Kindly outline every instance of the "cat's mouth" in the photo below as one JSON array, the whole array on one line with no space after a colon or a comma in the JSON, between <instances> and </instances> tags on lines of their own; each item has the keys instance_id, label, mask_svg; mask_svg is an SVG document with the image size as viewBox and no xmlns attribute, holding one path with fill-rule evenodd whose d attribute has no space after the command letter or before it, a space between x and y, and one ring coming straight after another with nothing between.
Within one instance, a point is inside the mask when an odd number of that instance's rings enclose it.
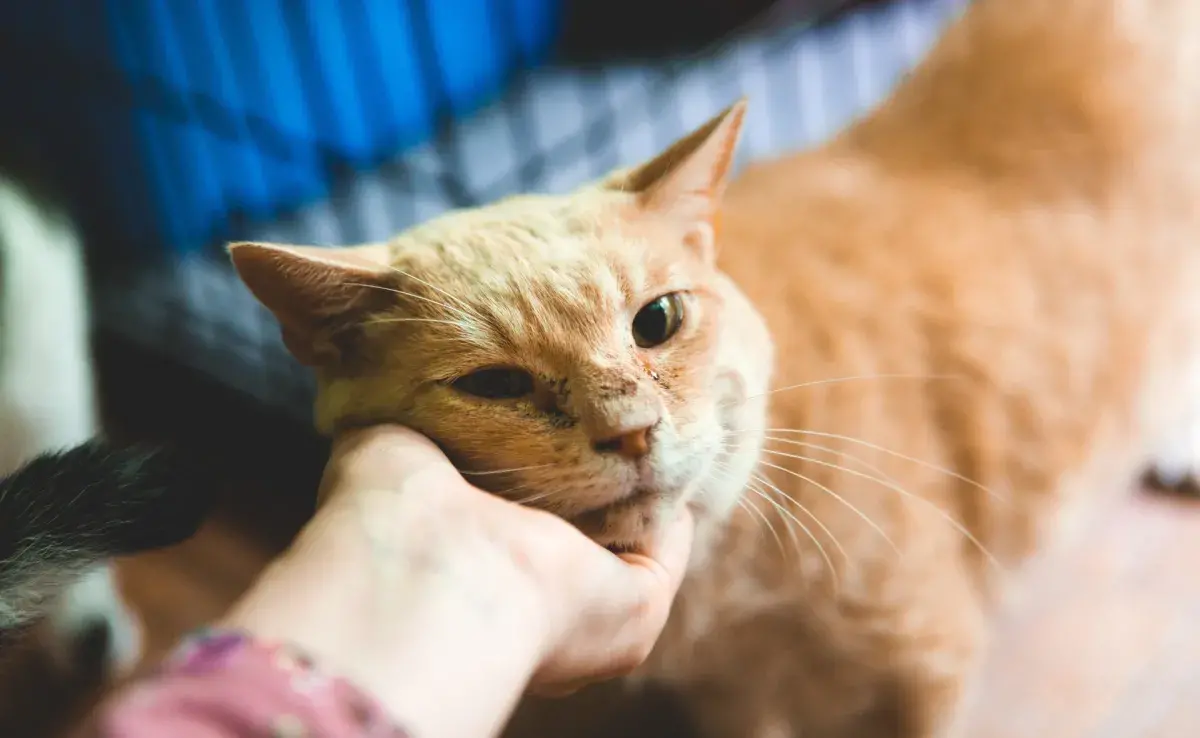
<instances>
[{"instance_id":1,"label":"cat's mouth","mask_svg":"<svg viewBox=\"0 0 1200 738\"><path fill-rule=\"evenodd\" d=\"M638 550L638 545L653 526L656 518L655 503L663 498L662 491L646 486L638 486L619 499L572 515L569 520L583 533L601 545L617 553Z\"/></svg>"},{"instance_id":2,"label":"cat's mouth","mask_svg":"<svg viewBox=\"0 0 1200 738\"><path fill-rule=\"evenodd\" d=\"M572 518L573 522L585 529L596 526L602 526L609 515L630 508L640 505L659 493L655 490L645 486L634 487L630 493L619 499L576 513Z\"/></svg>"}]
</instances>

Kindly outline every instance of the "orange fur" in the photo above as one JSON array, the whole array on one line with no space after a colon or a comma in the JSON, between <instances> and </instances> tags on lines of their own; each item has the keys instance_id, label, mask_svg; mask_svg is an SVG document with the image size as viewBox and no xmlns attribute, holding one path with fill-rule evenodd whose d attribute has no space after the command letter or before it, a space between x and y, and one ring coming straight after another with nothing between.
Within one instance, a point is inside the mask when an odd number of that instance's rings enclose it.
<instances>
[{"instance_id":1,"label":"orange fur","mask_svg":"<svg viewBox=\"0 0 1200 738\"><path fill-rule=\"evenodd\" d=\"M562 197L522 198L438 219L371 251L313 252L258 245L233 246L232 257L249 286L283 320L293 352L318 367L320 428L383 420L403 421L430 435L481 486L567 516L605 544L635 545L682 504L696 508L702 528L693 566L664 636L644 668L626 684L664 684L683 697L703 735L715 737L962 736L965 692L985 644L987 620L1006 591L1006 579L1074 518L1155 464L1180 477L1200 463L1200 307L1197 297L1200 171L1193 158L1200 135L1200 4L1178 0L978 0L888 101L824 147L751 167L723 192L742 113L737 105L651 163ZM538 389L525 399L486 401L456 392L446 381L482 366L517 366L533 375ZM641 305L673 289L686 292L684 327L659 348L638 349L628 325ZM599 724L594 694L573 703L527 705L513 731L576 736ZM603 453L599 439L650 427L653 451L643 462Z\"/></svg>"}]
</instances>

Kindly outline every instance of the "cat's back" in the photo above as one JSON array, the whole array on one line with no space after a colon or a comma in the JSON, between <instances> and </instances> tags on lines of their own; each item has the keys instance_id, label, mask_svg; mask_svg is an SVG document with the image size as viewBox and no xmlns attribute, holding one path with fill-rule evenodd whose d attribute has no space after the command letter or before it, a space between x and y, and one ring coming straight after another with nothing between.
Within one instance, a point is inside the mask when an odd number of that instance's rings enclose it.
<instances>
[{"instance_id":1,"label":"cat's back","mask_svg":"<svg viewBox=\"0 0 1200 738\"><path fill-rule=\"evenodd\" d=\"M1144 419L1145 387L1161 373L1179 336L1200 331L1193 286L1200 275L1200 164L1200 4L1179 0L979 0L947 34L927 59L883 105L824 147L752 166L731 186L720 220L721 266L762 311L777 345L776 387L882 375L955 379L949 382L855 381L777 394L771 402L777 425L815 427L872 441L954 467L968 476L1004 488L1050 489L1057 476L1082 464L1108 439L1126 439Z\"/></svg>"},{"instance_id":2,"label":"cat's back","mask_svg":"<svg viewBox=\"0 0 1200 738\"><path fill-rule=\"evenodd\" d=\"M822 148L750 166L731 186L721 218L722 266L766 314L775 332L799 310L840 323L914 321L993 326L1002 340L1007 327L1028 336L1030 327L1062 330L1064 321L1128 314L1125 297L1147 307L1147 286L1168 283L1185 273L1200 234L1194 213L1200 190L1200 4L1183 0L979 0L951 27L929 56L884 104Z\"/></svg>"}]
</instances>

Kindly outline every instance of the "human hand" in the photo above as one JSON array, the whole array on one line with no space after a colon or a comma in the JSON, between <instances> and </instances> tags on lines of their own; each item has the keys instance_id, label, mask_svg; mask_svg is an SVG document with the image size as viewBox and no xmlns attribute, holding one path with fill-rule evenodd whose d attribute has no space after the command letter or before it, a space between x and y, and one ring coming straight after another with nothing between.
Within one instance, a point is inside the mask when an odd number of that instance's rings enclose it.
<instances>
[{"instance_id":1,"label":"human hand","mask_svg":"<svg viewBox=\"0 0 1200 738\"><path fill-rule=\"evenodd\" d=\"M615 555L591 541L567 522L541 511L517 505L484 492L466 482L434 444L419 434L399 427L379 426L349 433L337 439L320 491L324 511L370 510L367 534L393 566L435 561L443 587L455 582L476 597L489 597L488 607L520 607L520 616L536 633L536 662L529 688L542 695L563 695L588 684L628 673L644 661L660 634L686 570L692 542L693 522L686 509L643 551ZM419 590L405 597L424 596Z\"/></svg>"}]
</instances>

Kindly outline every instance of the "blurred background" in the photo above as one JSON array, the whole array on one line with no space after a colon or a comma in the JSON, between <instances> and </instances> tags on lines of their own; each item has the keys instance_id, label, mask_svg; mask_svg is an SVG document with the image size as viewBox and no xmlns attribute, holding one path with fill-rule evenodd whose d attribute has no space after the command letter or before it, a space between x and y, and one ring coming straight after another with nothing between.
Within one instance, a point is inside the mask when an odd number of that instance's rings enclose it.
<instances>
[{"instance_id":1,"label":"blurred background","mask_svg":"<svg viewBox=\"0 0 1200 738\"><path fill-rule=\"evenodd\" d=\"M378 240L444 211L523 191L563 191L609 170L650 156L742 95L753 100L740 153L743 160L819 142L884 95L921 56L962 0L284 0L0 0L0 172L66 212L77 230L87 259L100 395L110 432L179 437L214 449L214 462L296 475L265 486L308 490L323 453L309 429L312 377L285 352L275 322L238 282L222 249L229 240L333 245ZM248 519L279 525L284 537L308 513L309 498L234 495Z\"/></svg>"},{"instance_id":2,"label":"blurred background","mask_svg":"<svg viewBox=\"0 0 1200 738\"><path fill-rule=\"evenodd\" d=\"M184 631L218 615L309 515L326 445L309 430L311 379L285 352L274 321L236 280L222 249L231 239L338 245L382 239L441 212L524 191L561 191L652 154L744 94L751 99L740 161L819 143L880 99L918 61L964 0L38 0L0 0L0 179L17 182L66 215L86 258L92 337L103 426L110 435L180 442L200 450L228 481L221 517L183 548L123 565L126 590L146 621L152 656ZM42 721L0 735L43 735L79 701L66 693L25 690L0 704Z\"/></svg>"},{"instance_id":3,"label":"blurred background","mask_svg":"<svg viewBox=\"0 0 1200 738\"><path fill-rule=\"evenodd\" d=\"M878 98L918 59L960 0L781 0L254 0L41 0L0 4L0 69L21 71L0 74L0 165L53 186L85 235L94 281L96 329L103 336L195 373L254 404L304 424L309 418L310 379L284 353L274 324L234 279L221 248L232 239L339 245L381 239L449 208L469 206L520 191L560 191L651 154L745 93L753 99L742 156L755 157L820 141Z\"/></svg>"}]
</instances>

